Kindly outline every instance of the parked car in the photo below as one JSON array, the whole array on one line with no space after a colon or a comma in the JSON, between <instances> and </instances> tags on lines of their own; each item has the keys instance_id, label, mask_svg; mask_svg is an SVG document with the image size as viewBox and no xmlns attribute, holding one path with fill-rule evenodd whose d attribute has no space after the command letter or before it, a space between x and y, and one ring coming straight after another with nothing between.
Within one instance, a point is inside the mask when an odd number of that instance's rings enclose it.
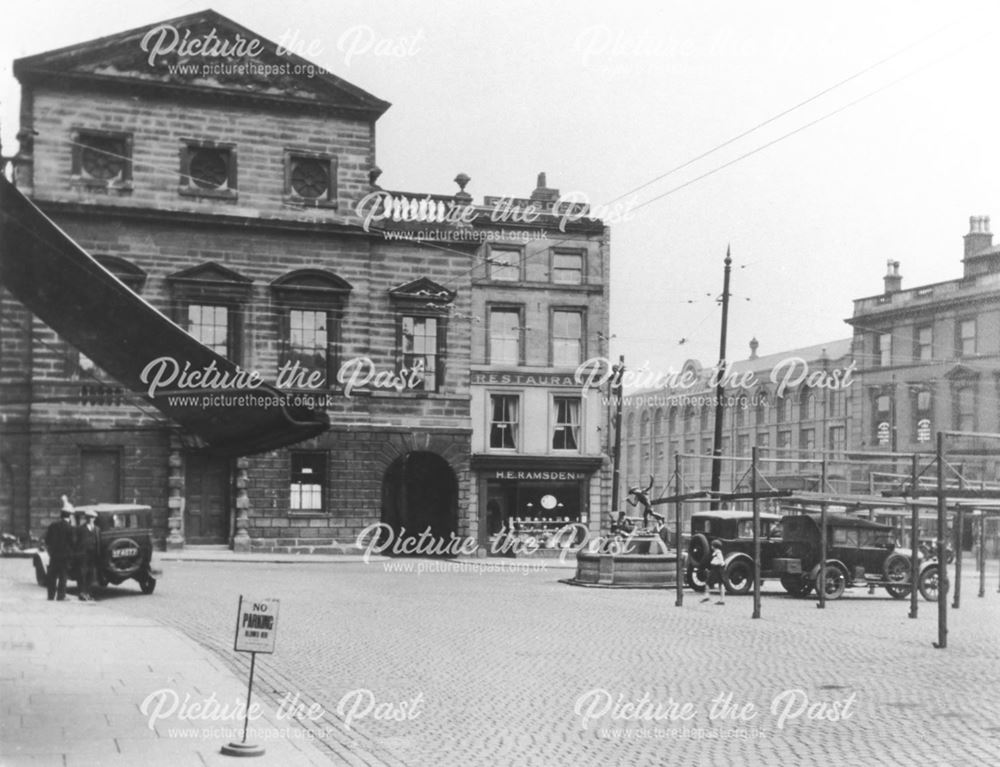
<instances>
[{"instance_id":1,"label":"parked car","mask_svg":"<svg viewBox=\"0 0 1000 767\"><path fill-rule=\"evenodd\" d=\"M825 574L826 599L836 599L843 595L846 588L855 586L882 587L894 598L906 598L911 592L911 550L896 547L891 527L860 518L839 514L826 515L827 543L825 564L820 562L820 514L802 514L782 517L781 523L783 552L772 560L772 569L778 574L786 591L796 595L806 595L813 588L819 589L821 566ZM917 556L921 561L918 576L918 587L927 600L936 598L938 570L936 562L924 560L918 551Z\"/></svg>"},{"instance_id":2,"label":"parked car","mask_svg":"<svg viewBox=\"0 0 1000 767\"><path fill-rule=\"evenodd\" d=\"M691 521L691 535L687 545L686 583L696 591L704 591L707 581L712 542L719 540L725 560L723 572L723 582L728 593L745 594L752 588L754 575L753 514L748 511L706 511L693 514ZM762 575L770 572L773 558L781 555L780 516L768 513L760 513L760 546Z\"/></svg>"},{"instance_id":3,"label":"parked car","mask_svg":"<svg viewBox=\"0 0 1000 767\"><path fill-rule=\"evenodd\" d=\"M152 510L149 506L130 504L95 504L87 506L76 506L74 512L81 516L88 511L96 512L95 525L99 531L99 562L97 570L98 586L119 585L129 579L137 581L143 594L152 594L156 586L156 572L152 567ZM38 585L45 585L49 562L49 554L42 547L32 557ZM79 581L79 563L71 562L69 580Z\"/></svg>"}]
</instances>

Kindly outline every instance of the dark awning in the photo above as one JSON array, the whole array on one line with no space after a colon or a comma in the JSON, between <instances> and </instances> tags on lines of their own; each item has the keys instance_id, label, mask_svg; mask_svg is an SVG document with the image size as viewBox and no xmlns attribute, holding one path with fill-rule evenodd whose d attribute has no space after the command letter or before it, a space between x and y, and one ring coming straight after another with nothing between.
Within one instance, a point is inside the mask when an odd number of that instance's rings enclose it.
<instances>
[{"instance_id":1,"label":"dark awning","mask_svg":"<svg viewBox=\"0 0 1000 767\"><path fill-rule=\"evenodd\" d=\"M150 398L149 385L141 380L142 370L152 361L165 356L194 371L213 367L222 376L235 377L240 371L237 364L207 348L133 292L78 245L7 180L0 175L0 283L52 329L118 381L199 438L210 451L235 457L275 449L314 437L327 429L329 422L325 410L291 406L285 393L267 384L189 391L157 392ZM212 407L210 399L182 405L173 395L225 395L225 404Z\"/></svg>"}]
</instances>

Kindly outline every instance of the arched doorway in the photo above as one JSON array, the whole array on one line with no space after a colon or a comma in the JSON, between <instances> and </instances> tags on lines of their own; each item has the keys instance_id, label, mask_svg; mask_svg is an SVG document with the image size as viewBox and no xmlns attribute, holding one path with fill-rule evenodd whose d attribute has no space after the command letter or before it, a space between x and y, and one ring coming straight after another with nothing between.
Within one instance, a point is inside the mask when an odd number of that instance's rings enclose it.
<instances>
[{"instance_id":1,"label":"arched doorway","mask_svg":"<svg viewBox=\"0 0 1000 767\"><path fill-rule=\"evenodd\" d=\"M396 537L416 537L429 528L435 542L441 541L448 542L457 531L457 515L458 485L454 471L445 459L435 453L416 450L398 458L386 470L382 485L382 512L381 521L392 528Z\"/></svg>"}]
</instances>

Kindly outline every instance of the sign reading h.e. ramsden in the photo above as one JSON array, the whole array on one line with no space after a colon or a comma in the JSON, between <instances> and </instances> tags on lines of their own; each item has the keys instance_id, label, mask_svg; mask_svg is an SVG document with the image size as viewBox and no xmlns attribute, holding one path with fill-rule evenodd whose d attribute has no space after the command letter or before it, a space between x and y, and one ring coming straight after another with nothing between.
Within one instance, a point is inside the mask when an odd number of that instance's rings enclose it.
<instances>
[{"instance_id":1,"label":"sign reading h.e. ramsden","mask_svg":"<svg viewBox=\"0 0 1000 767\"><path fill-rule=\"evenodd\" d=\"M261 599L249 598L241 595L239 602L234 650L241 652L274 653L279 605L279 599Z\"/></svg>"}]
</instances>

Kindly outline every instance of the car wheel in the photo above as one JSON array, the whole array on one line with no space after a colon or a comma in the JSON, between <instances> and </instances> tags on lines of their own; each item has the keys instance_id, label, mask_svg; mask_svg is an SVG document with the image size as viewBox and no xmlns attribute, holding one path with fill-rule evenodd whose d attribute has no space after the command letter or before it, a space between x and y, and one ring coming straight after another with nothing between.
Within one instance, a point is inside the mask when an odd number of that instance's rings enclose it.
<instances>
[{"instance_id":1,"label":"car wheel","mask_svg":"<svg viewBox=\"0 0 1000 767\"><path fill-rule=\"evenodd\" d=\"M780 581L783 588L791 595L799 597L806 597L812 589L812 585L808 580L800 575L781 575Z\"/></svg>"},{"instance_id":2,"label":"car wheel","mask_svg":"<svg viewBox=\"0 0 1000 767\"><path fill-rule=\"evenodd\" d=\"M846 588L847 577L841 568L836 565L830 564L825 566L825 595L827 600L835 600L840 598L843 594ZM815 584L818 594L820 591L821 573L816 576Z\"/></svg>"},{"instance_id":3,"label":"car wheel","mask_svg":"<svg viewBox=\"0 0 1000 767\"><path fill-rule=\"evenodd\" d=\"M690 559L695 565L707 565L711 554L709 542L706 536L701 533L697 533L689 540L688 551Z\"/></svg>"},{"instance_id":4,"label":"car wheel","mask_svg":"<svg viewBox=\"0 0 1000 767\"><path fill-rule=\"evenodd\" d=\"M920 575L918 583L918 587L921 594L927 601L937 601L939 594L939 568L933 565L927 567Z\"/></svg>"},{"instance_id":5,"label":"car wheel","mask_svg":"<svg viewBox=\"0 0 1000 767\"><path fill-rule=\"evenodd\" d=\"M155 589L157 581L153 576L147 576L146 578L140 581L140 589L143 594L152 594Z\"/></svg>"},{"instance_id":6,"label":"car wheel","mask_svg":"<svg viewBox=\"0 0 1000 767\"><path fill-rule=\"evenodd\" d=\"M690 588L697 592L704 592L707 587L707 573L706 568L689 565L686 570L685 581Z\"/></svg>"},{"instance_id":7,"label":"car wheel","mask_svg":"<svg viewBox=\"0 0 1000 767\"><path fill-rule=\"evenodd\" d=\"M886 559L883 569L884 577L887 582L886 591L893 597L899 599L906 598L912 592L909 584L910 578L910 558L902 554L893 553Z\"/></svg>"},{"instance_id":8,"label":"car wheel","mask_svg":"<svg viewBox=\"0 0 1000 767\"><path fill-rule=\"evenodd\" d=\"M726 569L723 576L725 586L728 593L739 595L743 595L749 592L753 584L753 569L750 562L744 559L738 559L730 564Z\"/></svg>"}]
</instances>

